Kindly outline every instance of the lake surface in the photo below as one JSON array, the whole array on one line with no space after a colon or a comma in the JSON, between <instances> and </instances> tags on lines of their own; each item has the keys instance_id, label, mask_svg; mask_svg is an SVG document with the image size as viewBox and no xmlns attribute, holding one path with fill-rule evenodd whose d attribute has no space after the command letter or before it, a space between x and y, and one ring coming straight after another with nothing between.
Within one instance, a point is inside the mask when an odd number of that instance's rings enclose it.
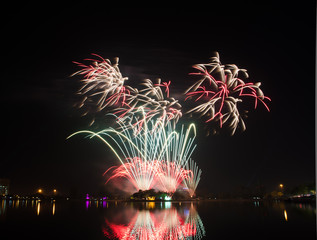
<instances>
[{"instance_id":1,"label":"lake surface","mask_svg":"<svg viewBox=\"0 0 317 240\"><path fill-rule=\"evenodd\" d=\"M13 237L17 239L140 239L239 239L293 239L297 237L301 239L316 239L316 208L313 204L254 201L221 201L177 202L140 202L136 203L128 202L71 200L67 201L5 200L0 200L0 233L1 239L9 239Z\"/></svg>"}]
</instances>

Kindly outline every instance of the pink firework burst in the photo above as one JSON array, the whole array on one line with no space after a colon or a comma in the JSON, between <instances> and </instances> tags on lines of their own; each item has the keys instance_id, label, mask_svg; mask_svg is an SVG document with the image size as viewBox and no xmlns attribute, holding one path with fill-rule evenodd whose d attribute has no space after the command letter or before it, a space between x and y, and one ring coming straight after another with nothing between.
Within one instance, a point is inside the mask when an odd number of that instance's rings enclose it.
<instances>
[{"instance_id":1,"label":"pink firework burst","mask_svg":"<svg viewBox=\"0 0 317 240\"><path fill-rule=\"evenodd\" d=\"M156 182L158 183L159 189L169 193L174 193L181 184L187 179L188 179L191 174L191 170L187 170L182 167L176 163L167 161L162 161L160 165L159 170L157 173L157 180Z\"/></svg>"},{"instance_id":2,"label":"pink firework burst","mask_svg":"<svg viewBox=\"0 0 317 240\"><path fill-rule=\"evenodd\" d=\"M159 170L160 165L158 161L144 161L138 157L132 158L126 158L126 163L119 166L120 167L114 166L108 169L104 174L105 176L109 172L111 172L111 175L106 182L107 184L111 180L119 178L126 178L134 187L137 191L142 190L148 190L152 188L155 183L158 170Z\"/></svg>"},{"instance_id":3,"label":"pink firework burst","mask_svg":"<svg viewBox=\"0 0 317 240\"><path fill-rule=\"evenodd\" d=\"M151 160L153 161L145 161L138 157L126 159L126 163L119 166L114 166L108 169L103 175L110 174L110 176L106 182L106 184L111 180L122 178L126 178L134 187L137 191L142 190L148 190L154 188L173 194L182 183L192 175L192 170L187 170L174 162Z\"/></svg>"}]
</instances>

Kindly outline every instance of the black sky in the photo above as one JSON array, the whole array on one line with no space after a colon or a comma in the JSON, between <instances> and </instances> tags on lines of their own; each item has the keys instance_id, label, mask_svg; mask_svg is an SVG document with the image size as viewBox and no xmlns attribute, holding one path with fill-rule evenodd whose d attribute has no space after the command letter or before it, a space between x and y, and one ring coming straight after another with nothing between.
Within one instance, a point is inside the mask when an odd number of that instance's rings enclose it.
<instances>
[{"instance_id":1,"label":"black sky","mask_svg":"<svg viewBox=\"0 0 317 240\"><path fill-rule=\"evenodd\" d=\"M214 51L219 51L222 63L233 63L248 70L250 81L260 81L265 94L272 98L270 114L261 106L246 119L247 130L232 137L225 135L205 137L203 124L196 119L199 130L196 151L193 156L203 171L200 189L212 192L231 191L240 186L250 186L261 183L272 189L280 183L290 187L315 180L315 83L316 5L307 1L290 3L276 2L212 5L197 5L184 9L171 8L141 9L127 9L111 8L94 10L83 5L75 8L39 12L9 9L2 19L2 99L3 137L0 176L11 179L12 191L20 193L31 191L39 187L56 188L66 192L75 187L83 191L95 191L103 185L102 173L110 166L116 163L110 152L98 141L89 141L79 137L66 141L66 137L75 131L89 128L87 123L73 106L77 99L78 79L68 77L78 69L71 61L81 61L92 53L96 53L106 58L120 57L121 72L135 84L145 78L172 80L171 94L178 95L192 83L193 79L188 75L193 64L206 63Z\"/></svg>"}]
</instances>

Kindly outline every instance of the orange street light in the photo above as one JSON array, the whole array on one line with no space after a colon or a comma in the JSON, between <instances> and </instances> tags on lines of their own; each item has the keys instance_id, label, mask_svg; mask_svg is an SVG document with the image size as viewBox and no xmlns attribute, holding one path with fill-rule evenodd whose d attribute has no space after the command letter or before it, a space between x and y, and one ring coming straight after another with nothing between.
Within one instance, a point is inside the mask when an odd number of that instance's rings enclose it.
<instances>
[{"instance_id":1,"label":"orange street light","mask_svg":"<svg viewBox=\"0 0 317 240\"><path fill-rule=\"evenodd\" d=\"M43 192L42 189L38 189L38 193L42 193Z\"/></svg>"}]
</instances>

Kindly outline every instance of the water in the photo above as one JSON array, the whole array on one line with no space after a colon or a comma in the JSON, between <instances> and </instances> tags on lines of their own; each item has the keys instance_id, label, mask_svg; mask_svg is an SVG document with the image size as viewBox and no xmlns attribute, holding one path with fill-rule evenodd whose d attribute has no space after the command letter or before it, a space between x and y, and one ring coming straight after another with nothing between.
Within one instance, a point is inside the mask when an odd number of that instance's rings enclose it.
<instances>
[{"instance_id":1,"label":"water","mask_svg":"<svg viewBox=\"0 0 317 240\"><path fill-rule=\"evenodd\" d=\"M1 239L7 239L11 237L23 239L132 239L232 239L293 239L297 237L301 239L316 239L316 209L314 204L299 204L279 202L245 201L211 201L189 202L167 202L163 203L145 202L140 203L105 201L50 201L22 200L0 200L0 233Z\"/></svg>"}]
</instances>

